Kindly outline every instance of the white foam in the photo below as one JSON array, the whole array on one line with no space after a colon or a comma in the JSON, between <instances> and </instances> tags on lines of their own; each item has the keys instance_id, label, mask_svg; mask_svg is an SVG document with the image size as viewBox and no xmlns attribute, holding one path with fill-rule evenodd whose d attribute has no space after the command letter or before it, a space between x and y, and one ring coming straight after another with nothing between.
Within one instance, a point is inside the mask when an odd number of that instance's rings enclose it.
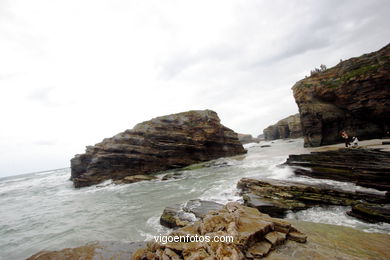
<instances>
[{"instance_id":1,"label":"white foam","mask_svg":"<svg viewBox=\"0 0 390 260\"><path fill-rule=\"evenodd\" d=\"M386 223L373 224L364 222L349 216L345 213L350 210L350 207L334 206L330 206L328 207L315 207L305 210L300 211L295 213L288 213L286 217L288 219L294 219L312 222L346 226L360 229L366 232L390 233L390 224Z\"/></svg>"}]
</instances>

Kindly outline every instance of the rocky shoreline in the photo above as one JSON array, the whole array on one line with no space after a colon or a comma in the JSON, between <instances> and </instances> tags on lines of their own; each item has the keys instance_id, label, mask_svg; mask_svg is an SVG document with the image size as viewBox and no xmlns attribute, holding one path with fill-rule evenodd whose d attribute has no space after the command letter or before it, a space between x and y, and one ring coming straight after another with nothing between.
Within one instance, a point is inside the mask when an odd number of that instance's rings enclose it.
<instances>
[{"instance_id":1,"label":"rocky shoreline","mask_svg":"<svg viewBox=\"0 0 390 260\"><path fill-rule=\"evenodd\" d=\"M65 249L58 251L42 251L28 258L30 260L77 257L81 259L108 259L112 257L132 257L132 259L189 259L199 257L227 257L231 259L289 259L292 253L298 256L308 256L320 259L337 255L340 249L329 249L329 243L340 243L342 247L342 255L352 259L374 254L380 259L385 259L390 252L377 240L390 241L390 235L382 234L370 234L344 227L281 219L289 212L301 210L316 206L331 205L350 206L349 215L368 222L390 222L389 213L389 199L386 195L386 185L382 192L349 191L343 190L324 184L306 184L289 181L243 178L237 184L245 204L231 203L224 205L215 202L196 199L183 204L177 204L166 207L160 218L160 224L173 229L172 234L206 234L210 235L234 233L239 239L239 244L213 244L202 243L195 246L185 243L164 244L153 242L126 243L122 242L95 242L76 248ZM389 152L384 152L377 149L342 149L298 155L290 155L285 164L278 167L290 167L294 170L304 170L312 173L309 178L316 178L316 172L310 169L316 166L317 159L326 164L325 156L331 158L325 168L332 173L346 160L344 156L358 156L359 160L353 160L353 165L344 164L344 169L351 167L352 172L364 170L363 174L353 174L334 177L330 175L326 178L352 182L358 175L361 183L371 182L370 187L374 187L380 180L371 177L375 172L380 175L387 169ZM345 244L352 235L376 241L370 248L362 246L364 250L357 252L353 251L354 246ZM378 159L377 163L369 164L371 155ZM199 167L206 167L211 163L203 163L203 166L195 165L195 169ZM243 230L249 231L256 235L243 234ZM128 176L136 178L143 179L139 176ZM307 242L302 244L296 242L305 242L307 237ZM240 220L245 226L240 225ZM236 229L231 227L236 225Z\"/></svg>"},{"instance_id":2,"label":"rocky shoreline","mask_svg":"<svg viewBox=\"0 0 390 260\"><path fill-rule=\"evenodd\" d=\"M390 234L370 234L344 227L297 221L281 220L290 212L295 212L313 207L331 205L349 207L348 215L366 222L390 222L390 152L367 147L352 149L335 149L307 154L289 155L286 162L278 167L290 167L296 176L349 183L366 189L346 190L327 184L312 184L286 180L243 178L236 184L244 203L230 202L224 205L215 202L196 199L183 204L167 205L160 218L160 224L171 229L171 235L206 235L212 237L219 235L232 235L235 242L225 243L199 242L195 243L159 243L155 241L130 243L114 242L98 242L79 247L55 251L43 251L31 256L28 260L63 259L95 259L130 258L138 260L149 259L251 259L263 258L274 259L390 259L390 252L387 247L390 242ZM258 142L251 135L239 134L221 124L217 114L210 110L196 110L160 117L147 121L92 146L88 146L85 153L77 155L71 160L71 178L76 188L97 184L110 178L117 184L136 182L155 179L154 173L186 167L215 159L247 153L241 143ZM321 146L340 142L339 131L344 130L362 139L382 137L390 128L390 94L389 90L390 44L378 51L341 62L332 68L316 71L310 76L297 82L293 87L294 96L300 112L264 129L265 140L293 138L303 135L305 147ZM160 180L171 180L180 179L180 175L168 173ZM271 147L262 144L260 148Z\"/></svg>"},{"instance_id":3,"label":"rocky shoreline","mask_svg":"<svg viewBox=\"0 0 390 260\"><path fill-rule=\"evenodd\" d=\"M208 234L222 234L229 232L235 235L240 244L226 244L223 249L224 243L218 243L211 245L204 243L169 243L164 245L153 242L133 242L129 243L116 241L104 242L93 242L86 245L74 248L68 248L58 251L42 251L28 258L28 260L67 259L80 259L87 260L100 259L104 260L113 259L188 259L192 256L196 259L203 259L208 256L224 256L232 259L304 259L390 259L390 252L387 247L390 242L390 234L368 233L347 227L293 220L283 220L272 218L252 208L242 206L236 203L230 203L220 210L204 215L207 219L174 231L172 235L197 234L204 231ZM215 225L215 219L228 220L223 223L224 228Z\"/></svg>"}]
</instances>

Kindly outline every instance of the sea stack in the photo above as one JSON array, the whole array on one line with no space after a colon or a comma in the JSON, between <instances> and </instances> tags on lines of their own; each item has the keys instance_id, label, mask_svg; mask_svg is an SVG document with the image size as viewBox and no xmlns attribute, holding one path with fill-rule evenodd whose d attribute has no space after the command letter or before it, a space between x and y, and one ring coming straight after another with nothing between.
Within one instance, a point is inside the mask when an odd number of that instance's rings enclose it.
<instances>
[{"instance_id":1,"label":"sea stack","mask_svg":"<svg viewBox=\"0 0 390 260\"><path fill-rule=\"evenodd\" d=\"M289 116L279 121L275 124L269 126L263 130L265 140L273 140L280 139L293 138L297 138L302 137L302 132L300 119L300 115L299 114L296 114Z\"/></svg>"},{"instance_id":2,"label":"sea stack","mask_svg":"<svg viewBox=\"0 0 390 260\"><path fill-rule=\"evenodd\" d=\"M293 94L299 108L305 147L312 147L337 143L342 141L339 135L342 130L346 130L350 137L356 136L360 139L370 139L383 137L386 132L390 130L390 43L380 50L341 62L332 68L315 72L309 77L297 82L293 87Z\"/></svg>"},{"instance_id":3,"label":"sea stack","mask_svg":"<svg viewBox=\"0 0 390 260\"><path fill-rule=\"evenodd\" d=\"M120 180L129 176L150 174L165 170L184 167L196 163L224 157L242 154L246 152L234 131L222 125L216 112L209 110L196 110L159 117L138 124L132 129L124 131L93 146L87 146L85 153L76 155L71 161L71 178L76 188L96 184L109 179Z\"/></svg>"}]
</instances>

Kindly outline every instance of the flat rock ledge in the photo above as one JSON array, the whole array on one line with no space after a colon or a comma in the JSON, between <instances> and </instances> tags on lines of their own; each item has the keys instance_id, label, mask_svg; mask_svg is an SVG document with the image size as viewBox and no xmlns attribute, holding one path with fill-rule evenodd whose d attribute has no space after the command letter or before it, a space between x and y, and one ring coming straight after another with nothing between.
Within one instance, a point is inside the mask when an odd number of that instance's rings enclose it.
<instances>
[{"instance_id":1,"label":"flat rock ledge","mask_svg":"<svg viewBox=\"0 0 390 260\"><path fill-rule=\"evenodd\" d=\"M76 155L71 161L71 179L76 187L82 187L96 184L109 179L116 181L135 175L147 175L171 169L180 168L197 163L225 157L247 153L238 139L237 133L222 125L216 112L209 110L196 110L159 117L137 124L133 129L124 131L93 146L87 146L85 153Z\"/></svg>"},{"instance_id":2,"label":"flat rock ledge","mask_svg":"<svg viewBox=\"0 0 390 260\"><path fill-rule=\"evenodd\" d=\"M240 189L246 206L257 208L260 211L268 214L274 217L284 217L288 211L297 211L309 208L314 206L329 205L351 206L352 210L348 214L366 221L375 222L385 222L390 223L390 209L389 205L390 201L386 195L378 193L371 193L358 191L354 192L341 190L325 184L317 185L275 180L262 180L242 178L236 186Z\"/></svg>"},{"instance_id":3,"label":"flat rock ledge","mask_svg":"<svg viewBox=\"0 0 390 260\"><path fill-rule=\"evenodd\" d=\"M349 149L341 149L332 151L318 152L313 152L309 154L291 155L290 154L285 164L293 167L295 174L299 175L303 175L315 178L328 179L355 183L357 185L361 186L389 192L390 190L390 152L382 151L375 149L351 148Z\"/></svg>"},{"instance_id":4,"label":"flat rock ledge","mask_svg":"<svg viewBox=\"0 0 390 260\"><path fill-rule=\"evenodd\" d=\"M73 248L66 248L61 250L55 251L41 251L27 258L26 260L91 260L108 260L119 259L117 260L131 259L132 255L137 249L142 248L147 244L144 242L131 242L109 241L95 241L79 247Z\"/></svg>"},{"instance_id":5,"label":"flat rock ledge","mask_svg":"<svg viewBox=\"0 0 390 260\"><path fill-rule=\"evenodd\" d=\"M279 219L271 218L269 215L260 213L257 209L244 206L236 202L230 202L221 209L208 214L200 221L173 231L169 236L184 236L188 235L195 236L208 236L212 239L216 236L233 236L233 242L222 243L210 242L191 242L187 243L181 242L163 244L153 241L147 242L147 247L137 250L133 255L133 259L137 260L150 259L258 259L266 256L273 250L277 248L288 240L305 243L307 238L304 234L300 232L289 223Z\"/></svg>"}]
</instances>

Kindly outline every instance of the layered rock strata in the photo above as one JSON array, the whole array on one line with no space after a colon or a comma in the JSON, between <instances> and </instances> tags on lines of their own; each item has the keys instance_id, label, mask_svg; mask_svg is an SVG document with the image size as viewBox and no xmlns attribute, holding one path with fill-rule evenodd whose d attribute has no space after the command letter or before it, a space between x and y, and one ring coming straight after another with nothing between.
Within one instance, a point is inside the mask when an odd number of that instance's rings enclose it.
<instances>
[{"instance_id":1,"label":"layered rock strata","mask_svg":"<svg viewBox=\"0 0 390 260\"><path fill-rule=\"evenodd\" d=\"M235 202L231 202L218 211L208 214L200 221L176 230L169 235L172 236L207 236L213 241L214 237L229 236L233 237L233 241L229 242L179 242L158 243L154 241L149 242L146 248L140 249L134 253L133 258L137 260L146 259L249 259L258 259L264 257L270 253L273 249L277 248L287 240L291 240L303 243L306 242L306 236L287 222L279 219L272 218L265 214L261 213L256 209L243 206Z\"/></svg>"},{"instance_id":2,"label":"layered rock strata","mask_svg":"<svg viewBox=\"0 0 390 260\"><path fill-rule=\"evenodd\" d=\"M129 176L150 174L165 170L187 166L196 163L213 159L241 154L246 152L239 141L235 132L221 124L216 112L209 110L191 111L159 117L136 125L133 129L124 131L93 146L88 146L85 153L77 155L71 160L71 179L76 187L81 187L96 184L108 179L119 180Z\"/></svg>"},{"instance_id":3,"label":"layered rock strata","mask_svg":"<svg viewBox=\"0 0 390 260\"><path fill-rule=\"evenodd\" d=\"M292 166L295 174L309 176L314 178L329 179L340 181L351 182L364 187L374 188L378 190L390 192L390 152L382 151L375 149L365 149L359 148L357 149L343 149L321 152L313 152L309 154L291 155L290 154L285 164Z\"/></svg>"},{"instance_id":4,"label":"layered rock strata","mask_svg":"<svg viewBox=\"0 0 390 260\"><path fill-rule=\"evenodd\" d=\"M239 181L237 187L242 190L242 195L246 206L257 208L260 211L275 217L283 217L289 211L296 211L306 209L315 206L329 205L352 206L352 210L349 214L356 217L374 222L390 222L389 213L390 215L389 206L390 200L384 194L355 191L346 191L335 188L330 185L323 184L311 185L293 182L274 180L260 180L244 178Z\"/></svg>"},{"instance_id":5,"label":"layered rock strata","mask_svg":"<svg viewBox=\"0 0 390 260\"><path fill-rule=\"evenodd\" d=\"M293 138L297 138L302 137L302 131L301 127L300 116L299 114L295 114L283 119L279 121L275 124L269 126L263 130L265 140L273 140L280 139Z\"/></svg>"},{"instance_id":6,"label":"layered rock strata","mask_svg":"<svg viewBox=\"0 0 390 260\"><path fill-rule=\"evenodd\" d=\"M295 100L299 109L305 146L316 146L332 144L341 142L340 133L344 129L351 137L356 136L361 140L381 137L390 130L390 43L380 50L341 62L337 65L322 72L319 72L297 82L292 88Z\"/></svg>"}]
</instances>

